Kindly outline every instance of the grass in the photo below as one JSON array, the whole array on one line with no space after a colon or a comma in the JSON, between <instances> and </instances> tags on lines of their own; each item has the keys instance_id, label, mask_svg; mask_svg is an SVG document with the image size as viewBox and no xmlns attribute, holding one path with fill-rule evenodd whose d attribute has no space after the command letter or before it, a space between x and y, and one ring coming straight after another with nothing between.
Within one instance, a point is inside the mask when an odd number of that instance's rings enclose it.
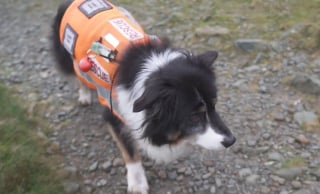
<instances>
[{"instance_id":1,"label":"grass","mask_svg":"<svg viewBox=\"0 0 320 194\"><path fill-rule=\"evenodd\" d=\"M6 88L0 85L0 193L3 194L60 194L64 193L62 187L54 170L55 165L50 156L46 156L45 147L46 149L45 143L38 137L37 137L35 129L38 127L38 123L27 118L25 110L19 105L18 100L14 98Z\"/></svg>"},{"instance_id":2,"label":"grass","mask_svg":"<svg viewBox=\"0 0 320 194\"><path fill-rule=\"evenodd\" d=\"M307 163L306 159L305 159L301 157L293 157L295 158L291 158L284 162L282 166L284 168L298 168L306 166L306 161Z\"/></svg>"}]
</instances>

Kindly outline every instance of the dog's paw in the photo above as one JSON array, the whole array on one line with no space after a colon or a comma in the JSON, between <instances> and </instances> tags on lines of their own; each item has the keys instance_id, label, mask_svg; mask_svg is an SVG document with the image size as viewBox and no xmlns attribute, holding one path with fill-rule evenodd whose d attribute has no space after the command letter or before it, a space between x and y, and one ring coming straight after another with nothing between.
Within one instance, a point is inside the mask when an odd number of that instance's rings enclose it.
<instances>
[{"instance_id":1,"label":"dog's paw","mask_svg":"<svg viewBox=\"0 0 320 194\"><path fill-rule=\"evenodd\" d=\"M128 189L128 193L133 194L148 194L148 190L149 188L145 174L145 172L140 161L137 163L128 164L126 165L127 169L127 173Z\"/></svg>"},{"instance_id":2,"label":"dog's paw","mask_svg":"<svg viewBox=\"0 0 320 194\"><path fill-rule=\"evenodd\" d=\"M79 95L78 101L80 105L85 106L90 105L92 103L91 96L92 95L86 95L88 96L81 95L80 97Z\"/></svg>"},{"instance_id":3,"label":"dog's paw","mask_svg":"<svg viewBox=\"0 0 320 194\"><path fill-rule=\"evenodd\" d=\"M90 105L92 102L92 98L90 89L82 87L80 87L79 90L79 94L78 103L79 101L80 105L85 106Z\"/></svg>"}]
</instances>

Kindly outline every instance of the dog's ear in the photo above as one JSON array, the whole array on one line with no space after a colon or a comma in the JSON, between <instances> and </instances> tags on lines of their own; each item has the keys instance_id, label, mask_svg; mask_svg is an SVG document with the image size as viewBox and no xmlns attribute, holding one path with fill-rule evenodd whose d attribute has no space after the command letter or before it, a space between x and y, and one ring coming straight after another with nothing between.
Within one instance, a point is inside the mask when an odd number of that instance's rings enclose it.
<instances>
[{"instance_id":1,"label":"dog's ear","mask_svg":"<svg viewBox=\"0 0 320 194\"><path fill-rule=\"evenodd\" d=\"M215 60L216 60L218 56L218 52L214 51L209 51L200 55L198 55L198 58L202 64L204 64L210 67L212 66Z\"/></svg>"},{"instance_id":2,"label":"dog's ear","mask_svg":"<svg viewBox=\"0 0 320 194\"><path fill-rule=\"evenodd\" d=\"M150 92L150 90L147 90L134 102L133 107L133 112L139 112L145 109L150 107L156 100L157 99L157 95L154 94L154 92Z\"/></svg>"}]
</instances>

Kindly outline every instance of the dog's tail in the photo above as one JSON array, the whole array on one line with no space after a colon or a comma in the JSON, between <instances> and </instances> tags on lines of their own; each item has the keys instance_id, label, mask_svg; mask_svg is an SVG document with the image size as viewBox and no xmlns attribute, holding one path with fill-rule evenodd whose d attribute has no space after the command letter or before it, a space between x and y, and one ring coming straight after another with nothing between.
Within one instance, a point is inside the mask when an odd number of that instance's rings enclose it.
<instances>
[{"instance_id":1,"label":"dog's tail","mask_svg":"<svg viewBox=\"0 0 320 194\"><path fill-rule=\"evenodd\" d=\"M68 0L68 1L62 4L59 8L53 22L52 29L51 40L52 38L52 46L55 58L58 64L58 68L64 73L69 74L73 74L74 72L73 65L73 61L71 56L68 52L63 46L60 41L60 27L63 16L65 12L70 5L73 1L74 0Z\"/></svg>"}]
</instances>

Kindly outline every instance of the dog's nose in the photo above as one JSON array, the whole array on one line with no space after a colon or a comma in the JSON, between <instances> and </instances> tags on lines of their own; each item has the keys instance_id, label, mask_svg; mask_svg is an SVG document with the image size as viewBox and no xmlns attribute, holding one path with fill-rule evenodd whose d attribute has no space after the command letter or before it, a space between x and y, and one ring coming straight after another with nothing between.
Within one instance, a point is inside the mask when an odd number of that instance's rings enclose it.
<instances>
[{"instance_id":1,"label":"dog's nose","mask_svg":"<svg viewBox=\"0 0 320 194\"><path fill-rule=\"evenodd\" d=\"M225 148L227 148L231 146L236 142L236 138L232 135L230 136L225 137L222 143Z\"/></svg>"}]
</instances>

